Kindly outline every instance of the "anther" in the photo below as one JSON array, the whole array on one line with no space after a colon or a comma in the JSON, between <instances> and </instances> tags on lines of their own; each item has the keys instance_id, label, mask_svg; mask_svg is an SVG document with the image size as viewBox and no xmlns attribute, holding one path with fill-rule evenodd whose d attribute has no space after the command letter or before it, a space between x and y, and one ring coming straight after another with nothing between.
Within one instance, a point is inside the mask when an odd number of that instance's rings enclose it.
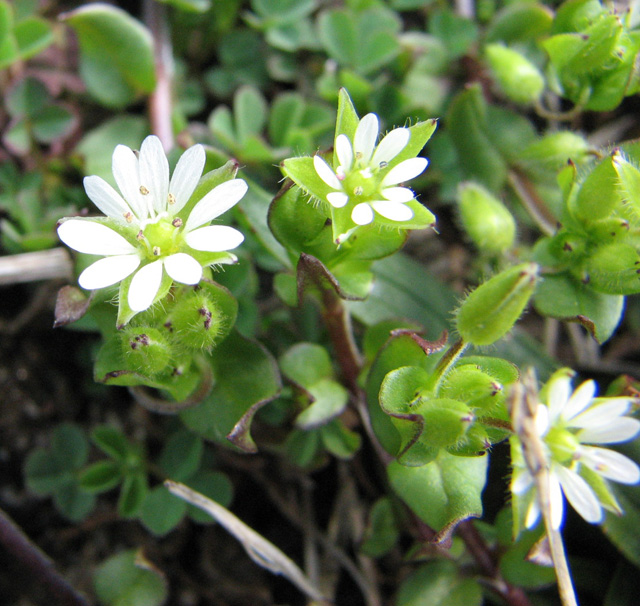
<instances>
[{"instance_id":1,"label":"anther","mask_svg":"<svg viewBox=\"0 0 640 606\"><path fill-rule=\"evenodd\" d=\"M354 188L354 195L359 196L363 194L363 188L362 186L358 186Z\"/></svg>"},{"instance_id":2,"label":"anther","mask_svg":"<svg viewBox=\"0 0 640 606\"><path fill-rule=\"evenodd\" d=\"M384 161L381 161L379 164L379 168L382 169L386 168L388 166L388 162Z\"/></svg>"},{"instance_id":3,"label":"anther","mask_svg":"<svg viewBox=\"0 0 640 606\"><path fill-rule=\"evenodd\" d=\"M154 256L160 256L161 254L161 250L159 246L154 246L152 250Z\"/></svg>"},{"instance_id":4,"label":"anther","mask_svg":"<svg viewBox=\"0 0 640 606\"><path fill-rule=\"evenodd\" d=\"M127 222L127 223L131 223L133 220L133 214L129 211L126 212L122 214Z\"/></svg>"},{"instance_id":5,"label":"anther","mask_svg":"<svg viewBox=\"0 0 640 606\"><path fill-rule=\"evenodd\" d=\"M171 193L169 193L168 196L168 204L171 205L175 204L176 200L174 195Z\"/></svg>"},{"instance_id":6,"label":"anther","mask_svg":"<svg viewBox=\"0 0 640 606\"><path fill-rule=\"evenodd\" d=\"M144 235L143 230L140 230L136 236L136 239L140 241L144 240Z\"/></svg>"},{"instance_id":7,"label":"anther","mask_svg":"<svg viewBox=\"0 0 640 606\"><path fill-rule=\"evenodd\" d=\"M182 219L178 217L175 217L172 222L172 226L176 227L177 228L181 227L183 223Z\"/></svg>"},{"instance_id":8,"label":"anther","mask_svg":"<svg viewBox=\"0 0 640 606\"><path fill-rule=\"evenodd\" d=\"M143 185L141 185L139 189L140 193L143 195L148 195L150 192L148 188Z\"/></svg>"}]
</instances>

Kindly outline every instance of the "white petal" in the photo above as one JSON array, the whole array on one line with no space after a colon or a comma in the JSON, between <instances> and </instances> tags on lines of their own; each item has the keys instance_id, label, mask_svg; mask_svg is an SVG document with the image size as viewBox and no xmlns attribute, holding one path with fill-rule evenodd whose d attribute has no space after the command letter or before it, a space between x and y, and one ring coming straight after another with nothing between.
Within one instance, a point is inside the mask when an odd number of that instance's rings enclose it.
<instances>
[{"instance_id":1,"label":"white petal","mask_svg":"<svg viewBox=\"0 0 640 606\"><path fill-rule=\"evenodd\" d=\"M78 281L81 287L88 290L92 290L107 287L119 282L131 274L140 265L140 258L136 255L118 255L104 258L97 261L85 269L80 275Z\"/></svg>"},{"instance_id":2,"label":"white petal","mask_svg":"<svg viewBox=\"0 0 640 606\"><path fill-rule=\"evenodd\" d=\"M348 195L343 192L331 192L326 196L328 202L335 208L340 208L344 207L347 203L349 199Z\"/></svg>"},{"instance_id":3,"label":"white petal","mask_svg":"<svg viewBox=\"0 0 640 606\"><path fill-rule=\"evenodd\" d=\"M428 164L428 160L424 158L412 158L401 162L396 166L392 168L382 181L382 187L391 186L408 181L421 174L426 168Z\"/></svg>"},{"instance_id":4,"label":"white petal","mask_svg":"<svg viewBox=\"0 0 640 606\"><path fill-rule=\"evenodd\" d=\"M341 184L337 176L333 170L324 159L323 159L318 155L314 155L313 160L315 169L319 177L328 185L334 189L341 190L342 188Z\"/></svg>"},{"instance_id":5,"label":"white petal","mask_svg":"<svg viewBox=\"0 0 640 606\"><path fill-rule=\"evenodd\" d=\"M168 208L170 214L175 215L183 208L190 198L194 191L202 174L206 159L205 151L203 146L198 144L191 147L183 153L178 162L172 175L169 187L169 192L174 195L175 203Z\"/></svg>"},{"instance_id":6,"label":"white petal","mask_svg":"<svg viewBox=\"0 0 640 606\"><path fill-rule=\"evenodd\" d=\"M83 183L86 192L88 196L100 211L107 216L122 223L127 223L125 216L132 211L128 205L121 196L117 193L113 187L100 177L96 176L89 176L84 178Z\"/></svg>"},{"instance_id":7,"label":"white petal","mask_svg":"<svg viewBox=\"0 0 640 606\"><path fill-rule=\"evenodd\" d=\"M411 219L414 215L413 210L409 207L401 203L388 201L375 201L370 203L375 211L387 219L394 221L406 221Z\"/></svg>"},{"instance_id":8,"label":"white petal","mask_svg":"<svg viewBox=\"0 0 640 606\"><path fill-rule=\"evenodd\" d=\"M236 205L246 192L248 188L247 183L241 179L234 179L225 182L217 186L203 197L193 208L186 222L185 231L189 231L208 223Z\"/></svg>"},{"instance_id":9,"label":"white petal","mask_svg":"<svg viewBox=\"0 0 640 606\"><path fill-rule=\"evenodd\" d=\"M608 398L600 402L596 400L588 409L573 418L568 426L572 427L587 428L591 427L595 428L599 428L613 420L626 414L629 410L631 406L631 401L626 398Z\"/></svg>"},{"instance_id":10,"label":"white petal","mask_svg":"<svg viewBox=\"0 0 640 606\"><path fill-rule=\"evenodd\" d=\"M551 524L554 529L558 530L562 523L564 515L564 500L559 480L555 474L556 473L549 473L549 500Z\"/></svg>"},{"instance_id":11,"label":"white petal","mask_svg":"<svg viewBox=\"0 0 640 606\"><path fill-rule=\"evenodd\" d=\"M391 201L405 203L410 201L414 199L414 193L411 189L403 187L390 187L382 190L381 193L384 198Z\"/></svg>"},{"instance_id":12,"label":"white petal","mask_svg":"<svg viewBox=\"0 0 640 606\"><path fill-rule=\"evenodd\" d=\"M607 422L603 422L600 426L594 426L584 429L577 434L578 439L583 443L602 444L607 444L623 442L633 439L640 431L640 423L637 419L626 417L619 417Z\"/></svg>"},{"instance_id":13,"label":"white petal","mask_svg":"<svg viewBox=\"0 0 640 606\"><path fill-rule=\"evenodd\" d=\"M143 311L151 305L157 293L161 283L163 270L163 260L158 260L142 267L134 276L131 282L128 295L128 303L130 308L135 312Z\"/></svg>"},{"instance_id":14,"label":"white petal","mask_svg":"<svg viewBox=\"0 0 640 606\"><path fill-rule=\"evenodd\" d=\"M603 513L602 508L596 496L591 488L583 478L574 471L559 465L554 467L554 472L558 477L562 486L563 491L573 508L589 523L598 523L602 521Z\"/></svg>"},{"instance_id":15,"label":"white petal","mask_svg":"<svg viewBox=\"0 0 640 606\"><path fill-rule=\"evenodd\" d=\"M370 162L379 132L379 122L376 114L370 113L361 119L356 129L354 137L354 149L356 157L356 161L363 166L368 166Z\"/></svg>"},{"instance_id":16,"label":"white petal","mask_svg":"<svg viewBox=\"0 0 640 606\"><path fill-rule=\"evenodd\" d=\"M239 231L231 227L214 225L200 228L187 234L185 239L188 245L195 250L211 252L220 252L234 249L244 241L244 235Z\"/></svg>"},{"instance_id":17,"label":"white petal","mask_svg":"<svg viewBox=\"0 0 640 606\"><path fill-rule=\"evenodd\" d=\"M533 528L539 520L541 511L539 505L536 494L534 493L531 501L528 508L525 521L525 527L529 529Z\"/></svg>"},{"instance_id":18,"label":"white petal","mask_svg":"<svg viewBox=\"0 0 640 606\"><path fill-rule=\"evenodd\" d=\"M387 164L401 152L407 144L410 138L410 131L406 128L397 128L388 133L377 146L370 163L373 168L378 168L382 162Z\"/></svg>"},{"instance_id":19,"label":"white petal","mask_svg":"<svg viewBox=\"0 0 640 606\"><path fill-rule=\"evenodd\" d=\"M151 196L152 205L156 213L164 212L167 207L167 199L169 188L169 165L161 142L159 138L153 135L145 138L141 146L139 160L139 166L140 184L151 192L144 197Z\"/></svg>"},{"instance_id":20,"label":"white petal","mask_svg":"<svg viewBox=\"0 0 640 606\"><path fill-rule=\"evenodd\" d=\"M345 172L349 172L353 163L353 152L351 143L347 136L341 133L336 139L335 144L336 155L337 155L339 162Z\"/></svg>"},{"instance_id":21,"label":"white petal","mask_svg":"<svg viewBox=\"0 0 640 606\"><path fill-rule=\"evenodd\" d=\"M110 255L129 254L135 252L136 248L123 237L112 229L105 225L91 221L75 220L71 219L61 224L58 228L58 235L63 242L78 252L99 255Z\"/></svg>"},{"instance_id":22,"label":"white petal","mask_svg":"<svg viewBox=\"0 0 640 606\"><path fill-rule=\"evenodd\" d=\"M581 459L587 466L604 477L620 483L629 484L636 484L640 479L640 470L635 462L620 453L605 448L589 447L584 446Z\"/></svg>"},{"instance_id":23,"label":"white petal","mask_svg":"<svg viewBox=\"0 0 640 606\"><path fill-rule=\"evenodd\" d=\"M374 217L373 211L371 207L368 203L360 203L353 208L351 215L352 220L358 225L364 225L369 224L373 221Z\"/></svg>"},{"instance_id":24,"label":"white petal","mask_svg":"<svg viewBox=\"0 0 640 606\"><path fill-rule=\"evenodd\" d=\"M536 411L535 420L535 426L538 436L543 437L546 433L550 426L549 411L548 407L543 404L538 404Z\"/></svg>"},{"instance_id":25,"label":"white petal","mask_svg":"<svg viewBox=\"0 0 640 606\"><path fill-rule=\"evenodd\" d=\"M571 379L567 376L563 376L554 380L549 386L548 399L548 409L550 424L553 424L562 413L567 403L571 393Z\"/></svg>"},{"instance_id":26,"label":"white petal","mask_svg":"<svg viewBox=\"0 0 640 606\"><path fill-rule=\"evenodd\" d=\"M592 380L588 380L581 384L573 393L567 402L563 410L561 415L564 420L569 421L579 414L589 406L595 396L596 390L596 383Z\"/></svg>"},{"instance_id":27,"label":"white petal","mask_svg":"<svg viewBox=\"0 0 640 606\"><path fill-rule=\"evenodd\" d=\"M528 470L524 469L517 469L519 470L514 470L514 474L512 478L511 485L511 491L517 495L521 495L528 491L533 485L533 479L531 475Z\"/></svg>"},{"instance_id":28,"label":"white petal","mask_svg":"<svg viewBox=\"0 0 640 606\"><path fill-rule=\"evenodd\" d=\"M164 258L164 266L167 273L172 279L180 283L193 285L199 283L202 276L202 268L199 262L190 255L185 253L178 253Z\"/></svg>"},{"instance_id":29,"label":"white petal","mask_svg":"<svg viewBox=\"0 0 640 606\"><path fill-rule=\"evenodd\" d=\"M131 149L123 145L117 145L113 152L112 165L112 172L117 185L122 195L135 214L141 219L145 219L149 216L147 203L140 192L140 181L138 164L138 159Z\"/></svg>"}]
</instances>

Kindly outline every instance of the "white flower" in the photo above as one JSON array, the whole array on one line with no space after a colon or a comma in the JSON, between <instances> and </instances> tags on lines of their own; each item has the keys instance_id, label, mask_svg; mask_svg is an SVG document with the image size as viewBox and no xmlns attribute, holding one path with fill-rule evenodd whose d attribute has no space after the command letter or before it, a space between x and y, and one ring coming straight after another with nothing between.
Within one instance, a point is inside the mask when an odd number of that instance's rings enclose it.
<instances>
[{"instance_id":1,"label":"white flower","mask_svg":"<svg viewBox=\"0 0 640 606\"><path fill-rule=\"evenodd\" d=\"M153 302L161 285L164 271L172 279L183 284L197 284L202 276L202 267L214 263L232 263L237 260L231 253L215 256L197 253L222 253L236 248L245 237L235 228L208 224L234 206L246 193L247 185L241 178L223 182L208 193L194 206L185 222L179 215L194 192L205 164L205 151L201 145L195 145L183 153L170 179L168 162L159 139L150 135L143 142L138 156L128 147L119 144L114 150L112 168L119 193L98 175L84 178L84 185L88 196L107 217L92 219L72 218L63 220L58 229L59 239L72 248L83 253L105 256L80 273L79 283L82 288L93 290L113 285L133 274L127 297L128 306L135 312L146 310Z\"/></svg>"},{"instance_id":2,"label":"white flower","mask_svg":"<svg viewBox=\"0 0 640 606\"><path fill-rule=\"evenodd\" d=\"M359 122L355 132L353 144L345 134L339 134L335 141L335 151L340 164L335 170L318 155L314 156L314 166L318 175L332 190L326 197L328 202L335 208L342 208L351 200L357 201L351 212L351 218L356 225L366 225L374 221L374 211L387 219L400 222L410 220L413 216L413 210L404 204L414 199L414 194L411 189L397 185L416 177L426 169L428 162L425 158L413 158L405 160L386 171L389 164L406 146L410 138L410 131L406 128L397 128L388 133L376 147L379 130L379 123L376 114L370 113L363 117Z\"/></svg>"},{"instance_id":3,"label":"white flower","mask_svg":"<svg viewBox=\"0 0 640 606\"><path fill-rule=\"evenodd\" d=\"M624 416L630 410L632 402L629 398L595 398L596 386L592 380L584 382L571 394L571 377L560 376L550 381L547 404L538 404L535 420L536 431L547 449L551 522L554 529L559 529L562 523L564 508L563 494L579 514L589 523L600 523L603 518L603 504L587 480L579 473L582 465L605 479L625 484L634 484L640 481L640 470L634 461L619 453L609 449L591 445L623 442L634 438L640 430L640 421ZM511 489L514 494L524 496L534 485L534 479L525 465L515 466ZM524 523L529 528L533 528L540 516L540 506L537 498L532 494Z\"/></svg>"}]
</instances>

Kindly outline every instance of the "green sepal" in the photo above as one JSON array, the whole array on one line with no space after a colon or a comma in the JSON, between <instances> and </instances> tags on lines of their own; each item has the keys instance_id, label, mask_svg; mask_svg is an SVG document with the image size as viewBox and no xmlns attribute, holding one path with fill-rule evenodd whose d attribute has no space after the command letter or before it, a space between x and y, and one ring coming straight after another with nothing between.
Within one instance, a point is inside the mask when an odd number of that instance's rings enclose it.
<instances>
[{"instance_id":1,"label":"green sepal","mask_svg":"<svg viewBox=\"0 0 640 606\"><path fill-rule=\"evenodd\" d=\"M177 215L186 221L195 205L207 194L219 185L236 177L239 166L238 160L228 160L224 165L203 174L189 200Z\"/></svg>"},{"instance_id":2,"label":"green sepal","mask_svg":"<svg viewBox=\"0 0 640 606\"><path fill-rule=\"evenodd\" d=\"M580 465L578 472L581 477L585 480L593 491L603 507L617 515L623 515L623 511L615 495L606 479L596 471L585 465Z\"/></svg>"},{"instance_id":3,"label":"green sepal","mask_svg":"<svg viewBox=\"0 0 640 606\"><path fill-rule=\"evenodd\" d=\"M640 256L635 247L625 243L617 243L598 247L585 261L583 270L589 285L597 292L610 295L628 295L640 292Z\"/></svg>"},{"instance_id":4,"label":"green sepal","mask_svg":"<svg viewBox=\"0 0 640 606\"><path fill-rule=\"evenodd\" d=\"M341 134L345 134L352 142L358 125L360 120L356 111L352 100L348 92L345 88L340 88L338 95L338 104L335 135L334 140ZM334 149L333 162L334 166L339 163L336 153Z\"/></svg>"},{"instance_id":5,"label":"green sepal","mask_svg":"<svg viewBox=\"0 0 640 606\"><path fill-rule=\"evenodd\" d=\"M326 196L334 190L322 180L315 169L314 164L313 157L306 156L286 159L281 164L282 171L285 176L289 178L307 193L320 201L328 207L326 200Z\"/></svg>"},{"instance_id":6,"label":"green sepal","mask_svg":"<svg viewBox=\"0 0 640 606\"><path fill-rule=\"evenodd\" d=\"M608 218L615 209L621 205L620 196L618 192L618 175L613 165L612 157L608 156L592 170L581 185L576 197L568 199L567 206L570 214L576 219L586 225L601 219Z\"/></svg>"},{"instance_id":7,"label":"green sepal","mask_svg":"<svg viewBox=\"0 0 640 606\"><path fill-rule=\"evenodd\" d=\"M629 209L631 215L636 221L640 221L640 170L626 159L620 152L615 152L612 157L613 167L618 176L618 190L625 204L625 210Z\"/></svg>"},{"instance_id":8,"label":"green sepal","mask_svg":"<svg viewBox=\"0 0 640 606\"><path fill-rule=\"evenodd\" d=\"M447 374L438 392L438 396L463 402L468 406L473 409L474 415L478 416L489 413L498 407L504 405L505 399L502 385L491 376L481 370L473 364L464 364L456 367Z\"/></svg>"},{"instance_id":9,"label":"green sepal","mask_svg":"<svg viewBox=\"0 0 640 606\"><path fill-rule=\"evenodd\" d=\"M118 313L116 323L119 328L125 327L133 317L140 312L133 311L128 304L128 294L131 283L138 270L120 282L118 298ZM170 289L173 283L173 279L169 276L163 268L163 272L161 282L158 291L153 300L152 305L158 302L166 296Z\"/></svg>"}]
</instances>

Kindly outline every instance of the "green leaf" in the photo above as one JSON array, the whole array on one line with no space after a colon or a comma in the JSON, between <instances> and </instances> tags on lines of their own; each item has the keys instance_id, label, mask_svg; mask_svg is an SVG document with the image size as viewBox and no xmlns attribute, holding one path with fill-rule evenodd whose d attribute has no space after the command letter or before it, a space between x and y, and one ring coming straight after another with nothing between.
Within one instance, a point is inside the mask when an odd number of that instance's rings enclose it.
<instances>
[{"instance_id":1,"label":"green leaf","mask_svg":"<svg viewBox=\"0 0 640 606\"><path fill-rule=\"evenodd\" d=\"M44 496L52 494L57 488L62 487L66 488L73 483L73 476L69 469L63 468L49 450L42 449L36 449L29 453L25 463L24 473L27 488L36 494Z\"/></svg>"},{"instance_id":2,"label":"green leaf","mask_svg":"<svg viewBox=\"0 0 640 606\"><path fill-rule=\"evenodd\" d=\"M203 403L192 409L181 412L181 418L189 428L207 439L225 443L228 438L238 447L249 452L254 452L256 447L249 433L251 422L257 410L271 400L280 392L281 384L276 363L266 349L256 342L245 338L235 331L210 354L215 383L211 393Z\"/></svg>"},{"instance_id":3,"label":"green leaf","mask_svg":"<svg viewBox=\"0 0 640 606\"><path fill-rule=\"evenodd\" d=\"M211 7L211 0L157 0L159 1L189 13L206 13Z\"/></svg>"},{"instance_id":4,"label":"green leaf","mask_svg":"<svg viewBox=\"0 0 640 606\"><path fill-rule=\"evenodd\" d=\"M99 101L108 107L121 108L136 100L139 94L152 92L155 86L155 78L152 37L147 28L123 10L104 4L90 4L65 14L65 19L77 33L80 46L80 72L90 93Z\"/></svg>"},{"instance_id":5,"label":"green leaf","mask_svg":"<svg viewBox=\"0 0 640 606\"><path fill-rule=\"evenodd\" d=\"M94 579L94 585L97 596L102 603L108 606L159 606L165 602L167 595L167 588L165 578L155 569L135 550L129 550L113 556L101 564L96 571Z\"/></svg>"},{"instance_id":6,"label":"green leaf","mask_svg":"<svg viewBox=\"0 0 640 606\"><path fill-rule=\"evenodd\" d=\"M438 560L422 566L403 581L398 593L396 602L397 606L422 606L427 604L431 606L480 606L483 602L483 595L482 588L476 580L462 576L460 571L455 563L450 561Z\"/></svg>"},{"instance_id":7,"label":"green leaf","mask_svg":"<svg viewBox=\"0 0 640 606\"><path fill-rule=\"evenodd\" d=\"M501 9L494 17L486 32L487 42L502 41L506 43L517 42L539 38L550 30L553 20L553 13L547 6L533 2L531 3L516 3L510 4Z\"/></svg>"},{"instance_id":8,"label":"green leaf","mask_svg":"<svg viewBox=\"0 0 640 606\"><path fill-rule=\"evenodd\" d=\"M599 343L604 343L610 338L621 320L624 309L624 297L620 295L608 295L597 292L568 274L547 275L537 286L534 296L534 305L537 311L543 315L565 320L577 322L585 326Z\"/></svg>"},{"instance_id":9,"label":"green leaf","mask_svg":"<svg viewBox=\"0 0 640 606\"><path fill-rule=\"evenodd\" d=\"M115 188L116 184L112 174L112 154L117 144L122 144L137 150L148 131L148 126L146 120L138 116L128 115L120 115L105 122L85 135L76 148L79 154L84 157L84 173L88 175L99 175Z\"/></svg>"},{"instance_id":10,"label":"green leaf","mask_svg":"<svg viewBox=\"0 0 640 606\"><path fill-rule=\"evenodd\" d=\"M138 515L144 501L148 492L148 485L146 472L134 468L125 475L118 502L118 513L124 517L132 517Z\"/></svg>"},{"instance_id":11,"label":"green leaf","mask_svg":"<svg viewBox=\"0 0 640 606\"><path fill-rule=\"evenodd\" d=\"M14 117L26 116L33 117L43 110L50 101L51 97L44 83L36 78L29 77L21 80L11 87L6 96L6 107L10 114Z\"/></svg>"},{"instance_id":12,"label":"green leaf","mask_svg":"<svg viewBox=\"0 0 640 606\"><path fill-rule=\"evenodd\" d=\"M36 55L48 47L54 40L53 30L48 22L36 16L30 16L18 22L14 27L13 34L17 47L19 57L24 60L28 59Z\"/></svg>"},{"instance_id":13,"label":"green leaf","mask_svg":"<svg viewBox=\"0 0 640 606\"><path fill-rule=\"evenodd\" d=\"M473 85L457 95L452 101L447 118L448 131L457 152L459 165L466 177L480 182L493 192L499 192L506 181L507 171L507 166L500 153L492 142L489 124L487 120L487 106L483 99L480 85Z\"/></svg>"},{"instance_id":14,"label":"green leaf","mask_svg":"<svg viewBox=\"0 0 640 606\"><path fill-rule=\"evenodd\" d=\"M71 111L60 105L53 104L45 108L35 116L32 127L34 136L40 143L51 143L68 135L72 131L76 124L76 118Z\"/></svg>"},{"instance_id":15,"label":"green leaf","mask_svg":"<svg viewBox=\"0 0 640 606\"><path fill-rule=\"evenodd\" d=\"M79 484L83 490L94 493L106 492L119 484L123 476L123 467L121 463L111 460L104 460L93 464L85 469L79 476Z\"/></svg>"},{"instance_id":16,"label":"green leaf","mask_svg":"<svg viewBox=\"0 0 640 606\"><path fill-rule=\"evenodd\" d=\"M83 466L87 459L89 450L89 444L84 432L79 426L69 423L64 423L57 426L54 430L52 437L51 448L52 454L59 464L68 469L78 469Z\"/></svg>"},{"instance_id":17,"label":"green leaf","mask_svg":"<svg viewBox=\"0 0 640 606\"><path fill-rule=\"evenodd\" d=\"M397 541L399 536L399 532L394 513L391 499L387 497L382 497L375 502L369 514L369 519L365 532L363 541L360 547L361 552L370 557L376 558L384 555L393 548Z\"/></svg>"},{"instance_id":18,"label":"green leaf","mask_svg":"<svg viewBox=\"0 0 640 606\"><path fill-rule=\"evenodd\" d=\"M354 456L360 447L361 443L361 437L359 433L350 430L338 419L334 419L319 429L319 433L323 444L327 451L340 459L347 460Z\"/></svg>"},{"instance_id":19,"label":"green leaf","mask_svg":"<svg viewBox=\"0 0 640 606\"><path fill-rule=\"evenodd\" d=\"M334 375L331 360L327 351L324 347L311 343L299 343L292 347L280 357L279 362L280 367L284 375L305 388L309 388L323 379L330 378Z\"/></svg>"},{"instance_id":20,"label":"green leaf","mask_svg":"<svg viewBox=\"0 0 640 606\"><path fill-rule=\"evenodd\" d=\"M126 436L118 429L109 425L102 425L96 427L93 431L91 437L93 441L103 452L111 457L115 460L124 463L133 453L135 456L135 451Z\"/></svg>"},{"instance_id":21,"label":"green leaf","mask_svg":"<svg viewBox=\"0 0 640 606\"><path fill-rule=\"evenodd\" d=\"M78 523L85 519L91 512L95 505L96 500L94 496L83 491L77 484L74 483L56 488L53 494L53 500L57 510L65 517L72 522Z\"/></svg>"},{"instance_id":22,"label":"green leaf","mask_svg":"<svg viewBox=\"0 0 640 606\"><path fill-rule=\"evenodd\" d=\"M187 512L187 503L171 494L164 486L158 486L148 492L142 506L139 516L141 521L147 529L157 536L161 536L165 535L176 527Z\"/></svg>"},{"instance_id":23,"label":"green leaf","mask_svg":"<svg viewBox=\"0 0 640 606\"><path fill-rule=\"evenodd\" d=\"M472 20L456 15L452 10L441 10L433 13L429 20L429 33L441 39L447 48L452 59L458 58L465 54L476 40L478 36L478 27Z\"/></svg>"},{"instance_id":24,"label":"green leaf","mask_svg":"<svg viewBox=\"0 0 640 606\"><path fill-rule=\"evenodd\" d=\"M170 438L166 441L161 454L158 460L158 464L170 479L177 481L185 481L195 473L199 468L204 448L203 440L192 432L186 429L181 429L170 436Z\"/></svg>"},{"instance_id":25,"label":"green leaf","mask_svg":"<svg viewBox=\"0 0 640 606\"><path fill-rule=\"evenodd\" d=\"M349 399L349 392L339 383L330 379L322 379L308 387L308 392L313 399L312 403L298 415L295 421L295 425L302 429L311 429L324 425L344 411Z\"/></svg>"},{"instance_id":26,"label":"green leaf","mask_svg":"<svg viewBox=\"0 0 640 606\"><path fill-rule=\"evenodd\" d=\"M447 531L453 525L469 517L480 517L482 513L481 493L485 486L488 463L488 457L459 457L440 450L436 460L421 467L407 467L394 460L387 468L388 477L394 490L421 519L437 532Z\"/></svg>"},{"instance_id":27,"label":"green leaf","mask_svg":"<svg viewBox=\"0 0 640 606\"><path fill-rule=\"evenodd\" d=\"M221 472L215 471L200 471L190 478L186 484L195 491L217 502L226 508L231 504L233 497L233 486L227 475ZM209 525L214 523L213 518L208 514L199 508L189 504L187 509L189 517L196 522Z\"/></svg>"},{"instance_id":28,"label":"green leaf","mask_svg":"<svg viewBox=\"0 0 640 606\"><path fill-rule=\"evenodd\" d=\"M240 142L247 140L250 136L261 134L266 123L268 109L266 101L260 92L253 87L247 86L243 86L234 94L233 108L235 124L235 132Z\"/></svg>"}]
</instances>

